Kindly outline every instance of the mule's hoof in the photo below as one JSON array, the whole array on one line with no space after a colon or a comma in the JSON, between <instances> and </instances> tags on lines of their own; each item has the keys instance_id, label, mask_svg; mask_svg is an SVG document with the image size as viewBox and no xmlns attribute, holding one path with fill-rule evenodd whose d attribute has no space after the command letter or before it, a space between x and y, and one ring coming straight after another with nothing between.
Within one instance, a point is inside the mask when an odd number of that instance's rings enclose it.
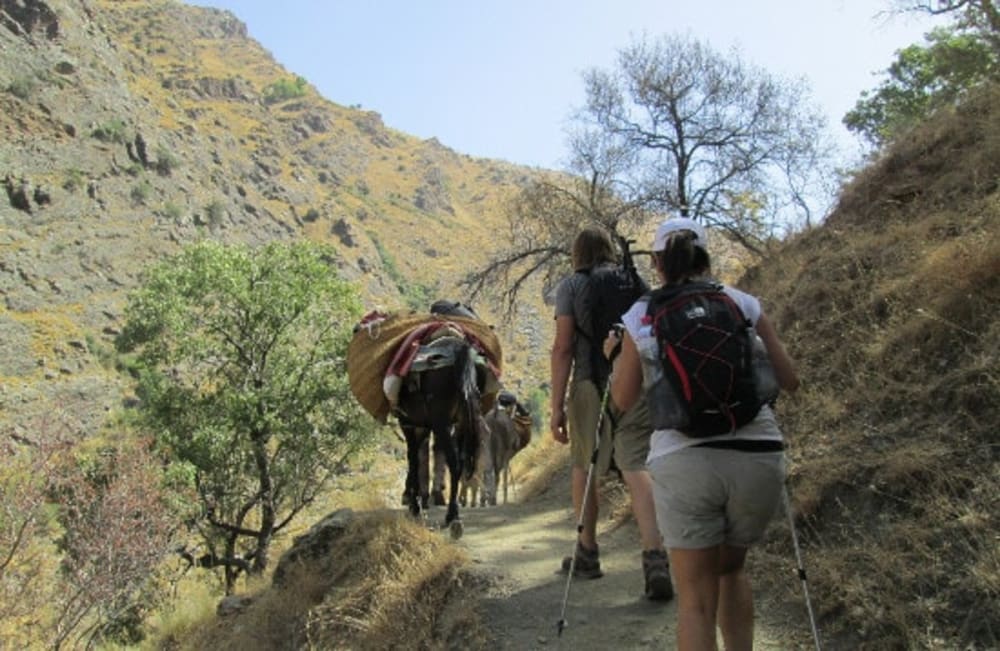
<instances>
[{"instance_id":1,"label":"mule's hoof","mask_svg":"<svg viewBox=\"0 0 1000 651\"><path fill-rule=\"evenodd\" d=\"M449 526L451 538L454 540L457 540L461 538L464 532L464 526L461 520L453 520Z\"/></svg>"}]
</instances>

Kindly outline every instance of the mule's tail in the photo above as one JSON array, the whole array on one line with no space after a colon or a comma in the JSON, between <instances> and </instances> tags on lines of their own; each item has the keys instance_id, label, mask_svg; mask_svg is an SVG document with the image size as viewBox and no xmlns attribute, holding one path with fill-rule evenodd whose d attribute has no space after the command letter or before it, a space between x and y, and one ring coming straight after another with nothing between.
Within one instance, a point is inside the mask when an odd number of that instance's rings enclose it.
<instances>
[{"instance_id":1,"label":"mule's tail","mask_svg":"<svg viewBox=\"0 0 1000 651\"><path fill-rule=\"evenodd\" d=\"M458 448L462 464L462 476L467 479L471 478L476 469L481 437L480 394L476 379L476 369L472 346L466 342L457 352L454 367L458 375L458 383L460 398L458 425L456 431Z\"/></svg>"}]
</instances>

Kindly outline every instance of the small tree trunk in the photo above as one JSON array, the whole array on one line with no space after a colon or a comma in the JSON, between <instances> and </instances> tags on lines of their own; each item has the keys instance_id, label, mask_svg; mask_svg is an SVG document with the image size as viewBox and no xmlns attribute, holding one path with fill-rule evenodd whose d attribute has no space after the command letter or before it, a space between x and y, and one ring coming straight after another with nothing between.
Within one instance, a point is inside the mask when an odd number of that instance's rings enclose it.
<instances>
[{"instance_id":1,"label":"small tree trunk","mask_svg":"<svg viewBox=\"0 0 1000 651\"><path fill-rule=\"evenodd\" d=\"M276 523L276 518L273 497L273 486L268 455L265 443L267 436L256 436L254 440L254 454L259 476L260 496L260 526L257 538L257 547L251 570L255 573L261 573L267 568L269 548Z\"/></svg>"}]
</instances>

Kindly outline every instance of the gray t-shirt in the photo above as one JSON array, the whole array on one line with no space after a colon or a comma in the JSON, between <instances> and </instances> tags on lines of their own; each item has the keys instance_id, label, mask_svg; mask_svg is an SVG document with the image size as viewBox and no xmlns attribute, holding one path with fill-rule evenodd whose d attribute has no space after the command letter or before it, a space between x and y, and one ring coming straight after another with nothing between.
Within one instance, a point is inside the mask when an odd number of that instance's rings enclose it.
<instances>
[{"instance_id":1,"label":"gray t-shirt","mask_svg":"<svg viewBox=\"0 0 1000 651\"><path fill-rule=\"evenodd\" d=\"M574 337L572 382L591 379L593 375L590 360L591 342L582 332L590 332L591 326L589 315L585 313L585 292L589 277L584 273L577 272L563 279L557 287L555 298L555 317L566 316L573 317L575 326ZM596 345L603 345L603 334ZM609 266L614 266L613 263L605 263Z\"/></svg>"}]
</instances>

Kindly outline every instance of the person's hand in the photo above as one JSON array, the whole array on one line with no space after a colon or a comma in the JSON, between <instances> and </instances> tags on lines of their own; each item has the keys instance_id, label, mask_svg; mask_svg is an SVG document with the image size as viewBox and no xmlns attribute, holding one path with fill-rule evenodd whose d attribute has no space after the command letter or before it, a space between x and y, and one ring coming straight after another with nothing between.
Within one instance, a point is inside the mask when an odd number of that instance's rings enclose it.
<instances>
[{"instance_id":1,"label":"person's hand","mask_svg":"<svg viewBox=\"0 0 1000 651\"><path fill-rule=\"evenodd\" d=\"M569 440L568 432L566 428L566 416L564 408L553 409L550 419L550 428L553 439L560 444L567 444Z\"/></svg>"},{"instance_id":2,"label":"person's hand","mask_svg":"<svg viewBox=\"0 0 1000 651\"><path fill-rule=\"evenodd\" d=\"M609 332L603 343L603 352L605 357L610 361L614 361L621 349L623 326L619 324L615 324Z\"/></svg>"}]
</instances>

